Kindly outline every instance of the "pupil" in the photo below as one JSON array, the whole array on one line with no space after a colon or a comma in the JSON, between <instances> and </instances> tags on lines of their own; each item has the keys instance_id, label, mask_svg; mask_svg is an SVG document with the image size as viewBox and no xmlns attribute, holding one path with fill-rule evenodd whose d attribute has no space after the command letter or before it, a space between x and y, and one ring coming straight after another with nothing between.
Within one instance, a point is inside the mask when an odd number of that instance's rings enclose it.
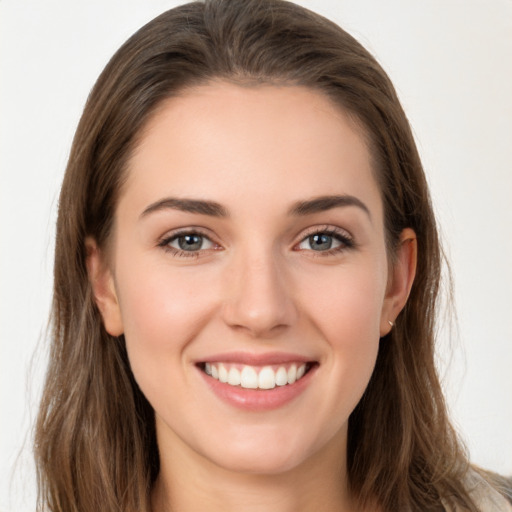
<instances>
[{"instance_id":1,"label":"pupil","mask_svg":"<svg viewBox=\"0 0 512 512\"><path fill-rule=\"evenodd\" d=\"M187 251L199 250L202 245L202 237L198 235L192 235L184 235L178 238L178 243L181 249Z\"/></svg>"},{"instance_id":2,"label":"pupil","mask_svg":"<svg viewBox=\"0 0 512 512\"><path fill-rule=\"evenodd\" d=\"M332 238L330 235L322 234L316 234L309 237L310 246L311 246L313 250L327 250L331 248L332 244Z\"/></svg>"}]
</instances>

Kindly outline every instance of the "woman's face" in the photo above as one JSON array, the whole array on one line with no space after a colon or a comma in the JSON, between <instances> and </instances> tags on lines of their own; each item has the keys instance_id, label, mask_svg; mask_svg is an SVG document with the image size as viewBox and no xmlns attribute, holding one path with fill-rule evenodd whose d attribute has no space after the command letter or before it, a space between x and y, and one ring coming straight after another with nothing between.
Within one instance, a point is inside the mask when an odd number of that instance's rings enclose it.
<instances>
[{"instance_id":1,"label":"woman's face","mask_svg":"<svg viewBox=\"0 0 512 512\"><path fill-rule=\"evenodd\" d=\"M108 331L115 336L124 332L129 358L136 381L154 409L160 450L209 462L230 470L275 474L293 468L329 451L344 449L349 416L363 394L373 370L381 336L387 334L408 293L407 262L390 274L385 244L382 203L365 140L351 119L320 93L296 86L241 87L224 83L215 83L190 90L164 103L147 126L129 164L128 177L117 207L109 267L94 278L97 300ZM94 262L100 251L91 251L90 268L104 268Z\"/></svg>"}]
</instances>

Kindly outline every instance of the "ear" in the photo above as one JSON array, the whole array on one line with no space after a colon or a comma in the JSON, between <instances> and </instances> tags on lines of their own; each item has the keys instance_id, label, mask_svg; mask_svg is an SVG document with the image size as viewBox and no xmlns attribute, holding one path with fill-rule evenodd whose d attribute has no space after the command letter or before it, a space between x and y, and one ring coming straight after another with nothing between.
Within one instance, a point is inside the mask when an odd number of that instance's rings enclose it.
<instances>
[{"instance_id":1,"label":"ear","mask_svg":"<svg viewBox=\"0 0 512 512\"><path fill-rule=\"evenodd\" d=\"M386 336L391 330L396 318L406 304L416 274L417 256L417 240L415 232L409 228L405 228L400 235L400 241L392 268L384 301L383 306L380 324L380 336Z\"/></svg>"},{"instance_id":2,"label":"ear","mask_svg":"<svg viewBox=\"0 0 512 512\"><path fill-rule=\"evenodd\" d=\"M105 260L105 258L94 239L87 237L85 242L87 255L86 262L88 274L96 304L101 314L106 331L113 336L120 336L124 331L120 309L114 284L114 280L110 269Z\"/></svg>"}]
</instances>

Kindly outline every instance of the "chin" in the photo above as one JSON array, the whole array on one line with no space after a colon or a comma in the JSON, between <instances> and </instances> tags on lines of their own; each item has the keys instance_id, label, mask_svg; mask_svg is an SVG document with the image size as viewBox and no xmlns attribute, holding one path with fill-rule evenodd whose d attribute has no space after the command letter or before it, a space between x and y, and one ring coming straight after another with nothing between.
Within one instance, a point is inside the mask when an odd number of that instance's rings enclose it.
<instances>
[{"instance_id":1,"label":"chin","mask_svg":"<svg viewBox=\"0 0 512 512\"><path fill-rule=\"evenodd\" d=\"M225 470L242 474L261 475L274 475L286 473L301 465L305 460L293 453L284 453L274 447L264 452L250 455L246 453L241 454L237 453L231 456L223 457L219 464Z\"/></svg>"},{"instance_id":2,"label":"chin","mask_svg":"<svg viewBox=\"0 0 512 512\"><path fill-rule=\"evenodd\" d=\"M269 435L268 431L265 436L252 432L246 432L240 439L232 438L221 445L221 449L208 457L217 465L229 471L246 474L274 475L288 472L304 464L317 450L316 444L305 438L302 439L300 435L295 437L289 432L284 435L281 431L276 435Z\"/></svg>"}]
</instances>

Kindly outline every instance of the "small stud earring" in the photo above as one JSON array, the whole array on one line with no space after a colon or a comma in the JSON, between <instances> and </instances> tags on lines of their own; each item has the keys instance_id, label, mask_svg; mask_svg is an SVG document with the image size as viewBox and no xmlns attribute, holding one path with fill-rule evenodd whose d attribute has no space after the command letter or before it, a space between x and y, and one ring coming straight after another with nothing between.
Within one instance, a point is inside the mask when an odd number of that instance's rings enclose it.
<instances>
[{"instance_id":1,"label":"small stud earring","mask_svg":"<svg viewBox=\"0 0 512 512\"><path fill-rule=\"evenodd\" d=\"M391 327L392 329L394 325L394 323L392 321L388 320L388 322Z\"/></svg>"}]
</instances>

